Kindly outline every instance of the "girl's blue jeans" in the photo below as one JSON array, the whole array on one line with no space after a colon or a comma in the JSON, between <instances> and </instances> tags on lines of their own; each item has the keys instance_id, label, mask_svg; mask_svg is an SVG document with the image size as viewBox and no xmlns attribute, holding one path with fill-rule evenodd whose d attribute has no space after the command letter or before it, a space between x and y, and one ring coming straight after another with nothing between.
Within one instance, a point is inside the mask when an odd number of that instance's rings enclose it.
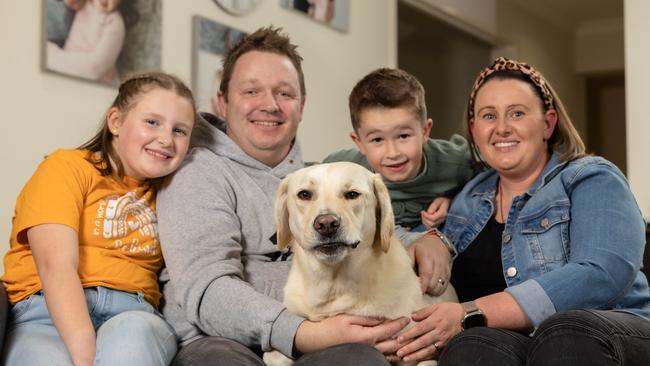
<instances>
[{"instance_id":1,"label":"girl's blue jeans","mask_svg":"<svg viewBox=\"0 0 650 366\"><path fill-rule=\"evenodd\" d=\"M101 287L92 287L84 289L90 316L96 331L96 355L94 365L168 365L176 354L177 344L173 330L162 318L152 305L147 302L141 293L134 294ZM40 365L54 366L73 365L67 349L53 324L48 312L43 294L39 292L14 305L10 312L2 364L15 366Z\"/></svg>"}]
</instances>

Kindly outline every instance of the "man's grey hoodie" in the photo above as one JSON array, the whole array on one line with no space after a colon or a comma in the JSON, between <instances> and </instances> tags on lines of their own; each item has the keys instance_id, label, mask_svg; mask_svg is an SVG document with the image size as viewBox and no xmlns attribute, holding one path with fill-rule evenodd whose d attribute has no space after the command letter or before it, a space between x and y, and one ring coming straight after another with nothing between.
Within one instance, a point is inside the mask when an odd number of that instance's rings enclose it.
<instances>
[{"instance_id":1,"label":"man's grey hoodie","mask_svg":"<svg viewBox=\"0 0 650 366\"><path fill-rule=\"evenodd\" d=\"M249 156L225 134L226 124L205 113L194 129L192 147L180 169L166 181L158 194L157 207L161 245L166 267L161 276L164 298L163 315L173 327L181 342L187 342L206 335L227 337L250 347L260 347L264 352L272 348L291 356L295 333L303 318L289 312L281 302L283 289L290 265L279 252L275 244L275 229L273 213L275 192L282 178L303 166L300 148L295 142L286 158L276 167L271 168Z\"/></svg>"}]
</instances>

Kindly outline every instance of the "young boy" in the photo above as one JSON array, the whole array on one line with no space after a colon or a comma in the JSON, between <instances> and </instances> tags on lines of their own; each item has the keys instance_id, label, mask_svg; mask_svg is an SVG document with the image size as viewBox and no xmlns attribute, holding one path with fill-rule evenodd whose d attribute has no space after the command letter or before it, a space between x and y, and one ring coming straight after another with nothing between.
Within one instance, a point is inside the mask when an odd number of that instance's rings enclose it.
<instances>
[{"instance_id":1,"label":"young boy","mask_svg":"<svg viewBox=\"0 0 650 366\"><path fill-rule=\"evenodd\" d=\"M441 224L445 219L450 199L474 174L466 139L454 134L449 141L428 138L433 122L427 116L424 87L413 75L398 69L380 68L363 77L353 89L349 97L349 105L353 129L350 135L358 149L341 150L327 157L323 162L346 161L355 162L382 176L389 190L397 225L413 230L421 231Z\"/></svg>"}]
</instances>

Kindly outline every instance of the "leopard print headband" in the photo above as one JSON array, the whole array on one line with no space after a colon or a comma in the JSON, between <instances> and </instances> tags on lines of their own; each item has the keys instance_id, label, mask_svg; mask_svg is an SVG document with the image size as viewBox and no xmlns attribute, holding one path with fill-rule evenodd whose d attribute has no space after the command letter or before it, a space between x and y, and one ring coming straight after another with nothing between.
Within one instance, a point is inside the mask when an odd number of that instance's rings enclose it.
<instances>
[{"instance_id":1,"label":"leopard print headband","mask_svg":"<svg viewBox=\"0 0 650 366\"><path fill-rule=\"evenodd\" d=\"M493 64L480 72L474 83L469 97L468 112L468 119L470 120L474 118L474 103L477 92L484 83L487 77L498 71L503 70L517 71L523 74L534 84L541 90L543 97L543 102L546 109L554 109L553 96L545 80L540 73L527 63L521 62L503 57L498 57Z\"/></svg>"}]
</instances>

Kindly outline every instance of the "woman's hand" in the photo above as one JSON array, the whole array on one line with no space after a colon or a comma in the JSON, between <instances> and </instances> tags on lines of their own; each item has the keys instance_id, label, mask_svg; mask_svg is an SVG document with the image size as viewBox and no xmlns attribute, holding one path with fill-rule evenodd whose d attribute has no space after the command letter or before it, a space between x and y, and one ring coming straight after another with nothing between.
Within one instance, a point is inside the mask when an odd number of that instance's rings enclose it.
<instances>
[{"instance_id":1,"label":"woman's hand","mask_svg":"<svg viewBox=\"0 0 650 366\"><path fill-rule=\"evenodd\" d=\"M412 315L412 319L418 323L403 333L398 336L397 341L401 346L396 353L397 357L405 362L409 362L433 359L437 358L441 349L448 343L451 338L461 332L461 320L464 315L464 309L460 303L445 302L432 305L419 310Z\"/></svg>"},{"instance_id":2,"label":"woman's hand","mask_svg":"<svg viewBox=\"0 0 650 366\"><path fill-rule=\"evenodd\" d=\"M307 320L303 321L298 328L295 338L295 348L300 352L305 353L320 350L335 345L349 343L360 343L372 346L393 337L411 322L408 318L404 317L393 320L347 315L341 314L321 320L316 322Z\"/></svg>"},{"instance_id":3,"label":"woman's hand","mask_svg":"<svg viewBox=\"0 0 650 366\"><path fill-rule=\"evenodd\" d=\"M438 296L443 294L447 288L451 274L451 255L447 247L437 236L426 234L412 244L407 248L407 252L411 260L412 265L417 267L417 272L420 280L421 290L434 296Z\"/></svg>"}]
</instances>

